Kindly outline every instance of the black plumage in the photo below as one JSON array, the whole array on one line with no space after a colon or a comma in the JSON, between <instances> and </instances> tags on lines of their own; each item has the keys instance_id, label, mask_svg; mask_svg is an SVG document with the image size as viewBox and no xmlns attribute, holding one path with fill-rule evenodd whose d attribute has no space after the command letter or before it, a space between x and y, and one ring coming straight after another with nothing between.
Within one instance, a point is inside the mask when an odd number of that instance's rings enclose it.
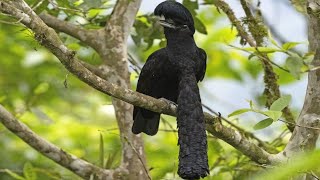
<instances>
[{"instance_id":1,"label":"black plumage","mask_svg":"<svg viewBox=\"0 0 320 180\"><path fill-rule=\"evenodd\" d=\"M182 178L189 179L198 179L205 176L209 173L207 153L207 144L204 117L197 82L203 80L206 68L206 54L204 50L197 47L193 37L195 31L193 19L191 13L180 3L173 1L166 1L159 4L156 8L154 14L158 16L164 16L165 20L160 21L160 24L164 26L164 31L167 42L166 47L156 51L148 57L147 61L142 70L138 81L137 90L139 92L157 98L165 98L178 104L177 113L178 134L179 138L178 143L180 147L178 173ZM134 120L132 132L136 134L143 132L149 135L154 135L158 132L160 114L138 107L134 107L134 112L133 114Z\"/></svg>"}]
</instances>

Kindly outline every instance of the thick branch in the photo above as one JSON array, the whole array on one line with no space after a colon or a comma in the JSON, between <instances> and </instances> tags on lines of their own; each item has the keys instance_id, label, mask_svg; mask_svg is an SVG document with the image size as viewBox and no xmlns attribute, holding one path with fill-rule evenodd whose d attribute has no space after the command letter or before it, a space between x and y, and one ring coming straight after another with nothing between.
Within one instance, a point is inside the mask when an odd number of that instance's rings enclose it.
<instances>
[{"instance_id":1,"label":"thick branch","mask_svg":"<svg viewBox=\"0 0 320 180\"><path fill-rule=\"evenodd\" d=\"M98 34L97 30L87 30L82 28L78 26L62 20L60 20L57 18L44 12L39 15L39 16L48 26L58 31L59 31L63 32L80 40L86 43L91 46L93 46L94 45L92 41L92 40Z\"/></svg>"},{"instance_id":2,"label":"thick branch","mask_svg":"<svg viewBox=\"0 0 320 180\"><path fill-rule=\"evenodd\" d=\"M223 10L227 15L232 24L235 25L241 37L247 41L250 46L254 47L259 46L263 46L263 40L265 37L266 31L261 19L255 18L252 13L246 0L241 0L241 4L244 10L247 17L247 21L248 27L250 32L253 37L251 37L239 20L236 17L234 13L228 4L222 0L214 1L215 6ZM277 83L278 76L274 71L271 62L272 62L266 54L260 53L262 58L260 58L265 73L264 77L265 87L264 94L267 100L266 105L270 109L271 104L281 96L279 86ZM282 110L284 118L289 122L294 123L294 118L292 113L290 109L287 107ZM288 129L292 132L294 128L294 126L290 124L287 124Z\"/></svg>"},{"instance_id":3,"label":"thick branch","mask_svg":"<svg viewBox=\"0 0 320 180\"><path fill-rule=\"evenodd\" d=\"M85 179L89 179L91 175L95 177L102 180L107 179L113 179L121 172L118 170L112 170L102 169L81 159L80 159L73 155L69 154L58 147L39 136L30 129L24 124L20 122L1 105L0 106L0 120L3 125L29 145L42 154L52 160L64 167L70 170L79 176Z\"/></svg>"},{"instance_id":4,"label":"thick branch","mask_svg":"<svg viewBox=\"0 0 320 180\"><path fill-rule=\"evenodd\" d=\"M320 69L313 71L309 72L308 77L308 83L306 95L303 107L298 119L297 124L302 125L301 127L296 127L292 136L290 140L283 153L283 155L287 157L291 157L297 152L305 151L309 151L314 149L319 135L319 130L302 127L303 126L311 127L320 128L320 105L319 101L320 93L320 85L319 87L320 79ZM316 66L320 66L320 6L317 0L308 0L308 8L307 6L308 14L308 31L309 47L309 51L315 52L315 56L313 62L312 60L312 65Z\"/></svg>"},{"instance_id":5,"label":"thick branch","mask_svg":"<svg viewBox=\"0 0 320 180\"><path fill-rule=\"evenodd\" d=\"M169 104L165 101L156 99L152 97L132 91L132 90L121 88L119 86L110 83L95 75L82 65L75 56L74 52L67 49L62 43L57 34L43 23L41 19L37 17L34 13L29 13L30 21L22 20L22 22L34 32L37 40L45 47L53 53L70 72L89 85L96 89L109 95L127 102L153 111L170 115L176 115L176 106ZM209 132L215 135L233 146L256 162L261 163L270 163L274 162L273 156L269 154L253 143L252 143L234 130L223 126L219 123L215 123L213 118L210 114L205 114L205 118L207 123L207 128ZM6 3L0 1L0 11L14 15L17 19L21 18L22 15L16 16L18 10L11 7Z\"/></svg>"}]
</instances>

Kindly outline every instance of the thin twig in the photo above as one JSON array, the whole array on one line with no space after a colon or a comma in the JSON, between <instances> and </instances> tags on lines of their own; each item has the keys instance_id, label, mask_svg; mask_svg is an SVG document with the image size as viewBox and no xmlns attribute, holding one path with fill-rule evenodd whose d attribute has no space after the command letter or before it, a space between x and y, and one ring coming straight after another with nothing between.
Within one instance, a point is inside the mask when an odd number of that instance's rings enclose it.
<instances>
[{"instance_id":1,"label":"thin twig","mask_svg":"<svg viewBox=\"0 0 320 180\"><path fill-rule=\"evenodd\" d=\"M314 67L313 67L302 72L303 73L314 71L320 69L320 66L316 66Z\"/></svg>"},{"instance_id":2,"label":"thin twig","mask_svg":"<svg viewBox=\"0 0 320 180\"><path fill-rule=\"evenodd\" d=\"M18 23L14 22L12 22L0 20L0 23L7 24L11 25L20 26Z\"/></svg>"},{"instance_id":3,"label":"thin twig","mask_svg":"<svg viewBox=\"0 0 320 180\"><path fill-rule=\"evenodd\" d=\"M9 170L16 173L24 173L20 170L16 170L6 169L0 169L0 173L5 173Z\"/></svg>"},{"instance_id":4,"label":"thin twig","mask_svg":"<svg viewBox=\"0 0 320 180\"><path fill-rule=\"evenodd\" d=\"M14 22L12 22L0 20L0 23L8 24L12 25L16 25L20 24L20 22L26 17L21 17L20 19Z\"/></svg>"},{"instance_id":5,"label":"thin twig","mask_svg":"<svg viewBox=\"0 0 320 180\"><path fill-rule=\"evenodd\" d=\"M142 69L139 65L138 61L136 60L135 59L129 52L128 54L129 59L128 57L128 59L132 65L136 67L140 72Z\"/></svg>"},{"instance_id":6,"label":"thin twig","mask_svg":"<svg viewBox=\"0 0 320 180\"><path fill-rule=\"evenodd\" d=\"M245 41L249 43L250 46L255 47L256 47L256 44L254 40L251 35L249 35L245 29L241 24L241 21L238 20L233 11L230 7L225 1L221 0L215 0L217 1L213 1L214 5L218 8L220 9L226 14L233 25L236 26L237 29L240 35Z\"/></svg>"},{"instance_id":7,"label":"thin twig","mask_svg":"<svg viewBox=\"0 0 320 180\"><path fill-rule=\"evenodd\" d=\"M283 122L287 124L290 124L296 126L310 129L319 130L320 130L320 128L307 126L301 125L294 123L279 119L278 121Z\"/></svg>"},{"instance_id":8,"label":"thin twig","mask_svg":"<svg viewBox=\"0 0 320 180\"><path fill-rule=\"evenodd\" d=\"M156 99L146 95L132 91L132 90L121 87L115 84L113 84L98 77L90 71L85 68L79 61L74 52L65 47L54 30L47 27L37 16L30 14L32 20L28 21L24 20L22 22L33 31L38 42L52 52L68 70L84 82L96 89L115 98L129 103L155 112L168 114L171 115L176 115L176 107L162 100ZM254 161L261 163L270 163L279 160L271 159L272 155L264 150L240 133L231 128L222 125L215 121L214 117L204 112L206 123L206 129L212 134L228 143L236 148ZM0 11L15 15L18 19L24 14L19 14L17 9L13 9L8 7L6 2L0 1Z\"/></svg>"},{"instance_id":9,"label":"thin twig","mask_svg":"<svg viewBox=\"0 0 320 180\"><path fill-rule=\"evenodd\" d=\"M177 133L178 131L177 130L167 129L159 129L159 131L166 132L170 132Z\"/></svg>"},{"instance_id":10,"label":"thin twig","mask_svg":"<svg viewBox=\"0 0 320 180\"><path fill-rule=\"evenodd\" d=\"M49 2L54 8L55 9L64 10L74 12L78 12L83 14L86 13L86 12L80 9L73 9L62 7L59 6L58 3L52 0L49 0Z\"/></svg>"},{"instance_id":11,"label":"thin twig","mask_svg":"<svg viewBox=\"0 0 320 180\"><path fill-rule=\"evenodd\" d=\"M308 172L307 173L309 174L315 178L315 179L319 180L319 177L312 171Z\"/></svg>"},{"instance_id":12,"label":"thin twig","mask_svg":"<svg viewBox=\"0 0 320 180\"><path fill-rule=\"evenodd\" d=\"M286 128L284 131L280 133L280 135L271 142L270 141L270 145L273 145L274 147L278 147L283 144L282 143L283 137L284 137L288 134L289 134L288 130Z\"/></svg>"},{"instance_id":13,"label":"thin twig","mask_svg":"<svg viewBox=\"0 0 320 180\"><path fill-rule=\"evenodd\" d=\"M238 126L224 117L221 117L224 121L236 129L240 131L253 139L257 140L259 143L259 144L263 145L265 149L269 149L271 148L267 146L266 143L261 140L254 135L253 133L249 132ZM141 69L137 62L132 56L129 52L128 54L129 58L129 60L133 66L134 66L140 71L136 73L139 75L141 70ZM221 116L221 114L215 111L208 106L204 104L201 105L210 112L217 116ZM169 123L165 123L169 125L169 128L171 128L171 131L166 130L166 132L176 132L176 131ZM161 119L165 122L167 121L161 116Z\"/></svg>"},{"instance_id":14,"label":"thin twig","mask_svg":"<svg viewBox=\"0 0 320 180\"><path fill-rule=\"evenodd\" d=\"M222 116L218 113L206 105L204 104L201 105L208 110L210 112L217 116L220 116L223 121L224 121L248 137L249 137L256 140L264 149L271 153L276 153L279 151L277 150L268 144L257 137L252 133L240 127L234 123L230 121L226 118Z\"/></svg>"},{"instance_id":15,"label":"thin twig","mask_svg":"<svg viewBox=\"0 0 320 180\"><path fill-rule=\"evenodd\" d=\"M127 143L128 141L128 143L134 151L138 157L139 160L143 166L145 171L147 175L149 180L151 180L151 178L149 174L146 166L144 162L143 161L143 160L140 155L136 149L128 139L127 137L124 137L126 141Z\"/></svg>"},{"instance_id":16,"label":"thin twig","mask_svg":"<svg viewBox=\"0 0 320 180\"><path fill-rule=\"evenodd\" d=\"M33 12L34 11L46 0L42 0L40 1L33 7L32 8Z\"/></svg>"},{"instance_id":17,"label":"thin twig","mask_svg":"<svg viewBox=\"0 0 320 180\"><path fill-rule=\"evenodd\" d=\"M273 65L286 72L290 73L291 72L287 69L283 67L272 61L268 58L265 58L265 59ZM258 56L261 58L263 58L265 57L260 56L262 57Z\"/></svg>"},{"instance_id":18,"label":"thin twig","mask_svg":"<svg viewBox=\"0 0 320 180\"><path fill-rule=\"evenodd\" d=\"M162 116L160 116L160 117L162 121L165 125L168 125L172 132L177 132L175 128Z\"/></svg>"},{"instance_id":19,"label":"thin twig","mask_svg":"<svg viewBox=\"0 0 320 180\"><path fill-rule=\"evenodd\" d=\"M274 71L271 61L265 53L261 53L264 58L259 58L263 66L264 72L264 77L265 89L263 94L267 97L266 106L269 108L274 101L281 97L281 93L277 81L278 77ZM263 40L266 36L266 28L262 23L261 19L258 17L254 17L252 13L246 0L241 0L241 4L246 14L249 21L248 28L252 36L255 41L255 44L249 43L251 47L263 46ZM219 4L223 4L224 11L228 16L230 20L234 24L239 22L235 17L233 12L229 5L221 0L217 0L214 4L218 7ZM294 118L292 113L288 106L282 110L284 118L289 121L294 122ZM246 39L245 35L250 33L246 32L243 26L236 26L242 38ZM287 125L288 129L293 133L294 128L288 124ZM240 31L243 31L247 34L241 34Z\"/></svg>"}]
</instances>

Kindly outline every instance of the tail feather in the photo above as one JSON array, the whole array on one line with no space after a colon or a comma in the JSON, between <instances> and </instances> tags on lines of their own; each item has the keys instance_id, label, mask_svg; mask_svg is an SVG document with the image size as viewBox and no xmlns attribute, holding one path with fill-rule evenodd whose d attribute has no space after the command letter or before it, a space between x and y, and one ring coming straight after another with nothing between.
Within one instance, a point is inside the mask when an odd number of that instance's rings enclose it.
<instances>
[{"instance_id":1,"label":"tail feather","mask_svg":"<svg viewBox=\"0 0 320 180\"><path fill-rule=\"evenodd\" d=\"M152 136L156 134L158 131L160 116L160 114L144 109L138 107L134 107L134 114L133 112L134 118L134 122L132 127L132 131L134 134L138 134L142 132Z\"/></svg>"},{"instance_id":2,"label":"tail feather","mask_svg":"<svg viewBox=\"0 0 320 180\"><path fill-rule=\"evenodd\" d=\"M198 179L201 177L205 177L209 172L207 152L207 140L206 135L204 118L199 91L195 75L191 73L185 73L181 75L179 86L178 107L177 111L178 115L177 121L179 138L178 143L180 145L178 173L182 178L187 179Z\"/></svg>"}]
</instances>

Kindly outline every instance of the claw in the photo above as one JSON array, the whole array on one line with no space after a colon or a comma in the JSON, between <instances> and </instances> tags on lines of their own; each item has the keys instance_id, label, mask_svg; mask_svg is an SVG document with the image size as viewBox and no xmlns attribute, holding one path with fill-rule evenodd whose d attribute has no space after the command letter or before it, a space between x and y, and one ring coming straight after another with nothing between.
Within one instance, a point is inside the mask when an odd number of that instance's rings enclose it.
<instances>
[{"instance_id":1,"label":"claw","mask_svg":"<svg viewBox=\"0 0 320 180\"><path fill-rule=\"evenodd\" d=\"M178 106L178 104L176 104L176 103L165 98L159 98L159 100L161 100L165 102L170 105Z\"/></svg>"}]
</instances>

